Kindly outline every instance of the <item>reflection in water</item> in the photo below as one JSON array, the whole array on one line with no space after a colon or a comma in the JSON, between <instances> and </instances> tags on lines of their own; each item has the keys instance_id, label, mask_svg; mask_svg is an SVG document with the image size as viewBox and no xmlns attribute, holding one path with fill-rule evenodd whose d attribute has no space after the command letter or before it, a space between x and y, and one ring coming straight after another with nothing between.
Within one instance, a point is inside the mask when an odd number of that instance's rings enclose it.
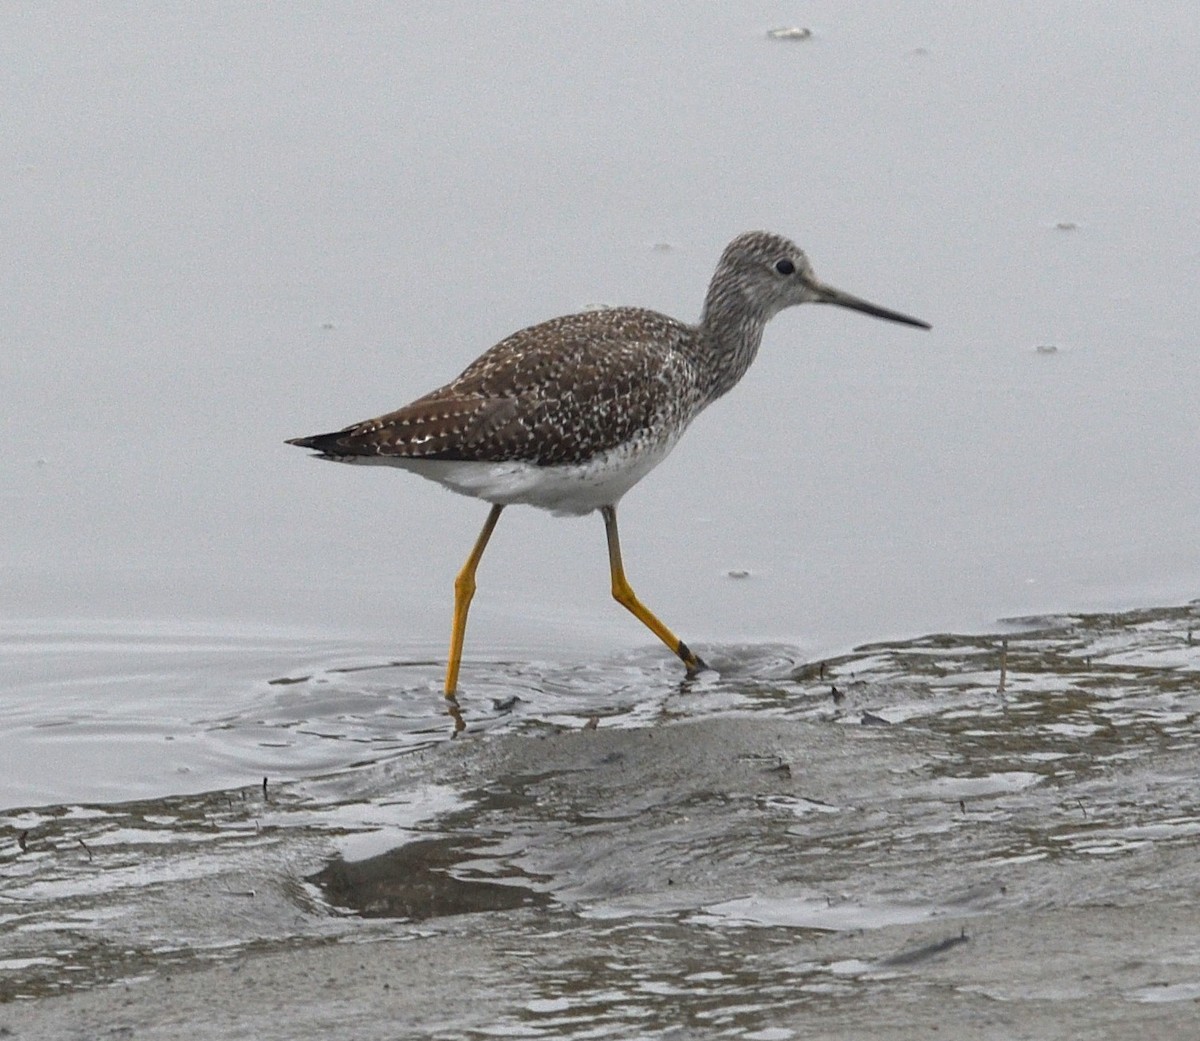
<instances>
[{"instance_id":1,"label":"reflection in water","mask_svg":"<svg viewBox=\"0 0 1200 1041\"><path fill-rule=\"evenodd\" d=\"M444 696L447 714L450 716L453 722L451 737L456 737L465 730L467 725L458 702L457 697L453 694L449 694Z\"/></svg>"}]
</instances>

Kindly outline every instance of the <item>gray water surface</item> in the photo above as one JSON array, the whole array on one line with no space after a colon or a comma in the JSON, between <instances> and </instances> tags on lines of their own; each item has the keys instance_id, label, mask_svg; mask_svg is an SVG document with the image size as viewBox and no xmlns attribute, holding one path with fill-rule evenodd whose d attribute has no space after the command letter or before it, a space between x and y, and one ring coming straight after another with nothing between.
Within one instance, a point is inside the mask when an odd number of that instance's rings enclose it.
<instances>
[{"instance_id":1,"label":"gray water surface","mask_svg":"<svg viewBox=\"0 0 1200 1041\"><path fill-rule=\"evenodd\" d=\"M51 8L0 14L6 109L4 320L1 327L0 670L28 651L21 638L72 645L101 631L130 641L128 662L84 649L58 683L0 702L0 738L7 744L26 719L71 716L85 681L90 714L176 732L179 719L244 718L264 691L240 679L189 687L193 657L150 699L141 658L157 661L156 638L267 641L263 656L222 666L236 678L276 657L347 663L444 657L453 579L487 510L405 474L317 464L282 440L385 412L440 384L513 329L594 303L640 304L694 319L721 247L739 231L765 226L797 239L829 282L932 321L931 334L820 308L797 308L776 320L746 381L699 419L671 456L621 506L627 568L639 596L692 645L783 643L817 659L884 636L987 630L1007 615L1186 602L1200 587L1200 482L1194 465L1200 372L1194 130L1200 98L1189 90L1200 11L1195 5L1022 3L969 7L930 0L917 4L492 5L273 7L99 5L64 20ZM645 632L610 602L601 524L510 510L488 548L466 648L473 660L585 664L649 646ZM69 774L115 796L147 794L128 773L83 746L61 743ZM39 778L0 803L84 796ZM193 765L191 791L230 784L230 775ZM810 27L810 38L769 39L769 29ZM180 710L201 689L206 708Z\"/></svg>"}]
</instances>

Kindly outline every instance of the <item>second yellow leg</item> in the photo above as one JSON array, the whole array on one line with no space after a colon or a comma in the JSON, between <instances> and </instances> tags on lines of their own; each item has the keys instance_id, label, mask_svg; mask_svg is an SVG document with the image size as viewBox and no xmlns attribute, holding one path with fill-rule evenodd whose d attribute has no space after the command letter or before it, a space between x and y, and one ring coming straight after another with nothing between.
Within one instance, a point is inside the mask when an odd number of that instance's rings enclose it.
<instances>
[{"instance_id":1,"label":"second yellow leg","mask_svg":"<svg viewBox=\"0 0 1200 1041\"><path fill-rule=\"evenodd\" d=\"M707 668L703 661L695 654L638 599L625 576L620 548L615 506L607 506L600 509L605 522L610 564L613 597L645 625L675 654L682 660L690 677Z\"/></svg>"}]
</instances>

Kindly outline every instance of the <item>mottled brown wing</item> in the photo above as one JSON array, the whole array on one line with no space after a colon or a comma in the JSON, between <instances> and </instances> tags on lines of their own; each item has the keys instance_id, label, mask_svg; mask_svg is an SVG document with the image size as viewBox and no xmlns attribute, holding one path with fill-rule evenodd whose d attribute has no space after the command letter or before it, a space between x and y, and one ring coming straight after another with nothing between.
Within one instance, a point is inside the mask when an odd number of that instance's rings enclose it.
<instances>
[{"instance_id":1,"label":"mottled brown wing","mask_svg":"<svg viewBox=\"0 0 1200 1041\"><path fill-rule=\"evenodd\" d=\"M490 458L521 458L547 465L580 462L641 435L661 436L669 427L686 425L698 400L696 373L679 346L693 337L695 330L657 312L633 308L616 308L564 316L518 332L481 356L444 390L447 394L513 395L519 405L515 416L496 427Z\"/></svg>"},{"instance_id":2,"label":"mottled brown wing","mask_svg":"<svg viewBox=\"0 0 1200 1041\"><path fill-rule=\"evenodd\" d=\"M566 316L516 333L485 353L449 384L392 413L335 432L291 442L336 457L367 455L432 459L486 461L521 460L546 465L578 463L637 436L662 429L693 403L680 389L693 384L686 360L673 346L688 328L653 312L623 309Z\"/></svg>"},{"instance_id":3,"label":"mottled brown wing","mask_svg":"<svg viewBox=\"0 0 1200 1041\"><path fill-rule=\"evenodd\" d=\"M495 424L505 422L515 412L513 400L502 399L434 397L430 395L391 413L354 424L340 431L289 440L287 443L313 449L329 457L382 456L421 458L462 458L453 454L473 442L477 437L487 438Z\"/></svg>"}]
</instances>

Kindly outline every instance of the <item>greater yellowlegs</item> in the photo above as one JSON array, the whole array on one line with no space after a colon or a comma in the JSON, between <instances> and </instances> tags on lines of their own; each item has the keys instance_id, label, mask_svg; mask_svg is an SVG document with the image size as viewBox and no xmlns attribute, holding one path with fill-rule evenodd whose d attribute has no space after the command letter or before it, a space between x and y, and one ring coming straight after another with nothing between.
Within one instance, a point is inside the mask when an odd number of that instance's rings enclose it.
<instances>
[{"instance_id":1,"label":"greater yellowlegs","mask_svg":"<svg viewBox=\"0 0 1200 1041\"><path fill-rule=\"evenodd\" d=\"M699 324L688 324L651 310L627 307L595 310L556 318L519 331L488 350L448 384L391 413L332 432L287 441L333 461L397 466L493 505L473 548L456 578L452 633L444 690L451 699L456 691L469 606L476 588L475 572L503 508L524 503L562 515L582 515L599 509L605 521L613 597L639 619L684 663L690 676L705 667L702 660L637 599L624 573L615 510L622 496L666 457L695 416L739 382L756 356L767 321L783 309L803 303L833 304L892 321L929 329L928 323L878 306L818 282L806 255L790 240L767 232L749 232L736 237L724 250L710 284Z\"/></svg>"}]
</instances>

